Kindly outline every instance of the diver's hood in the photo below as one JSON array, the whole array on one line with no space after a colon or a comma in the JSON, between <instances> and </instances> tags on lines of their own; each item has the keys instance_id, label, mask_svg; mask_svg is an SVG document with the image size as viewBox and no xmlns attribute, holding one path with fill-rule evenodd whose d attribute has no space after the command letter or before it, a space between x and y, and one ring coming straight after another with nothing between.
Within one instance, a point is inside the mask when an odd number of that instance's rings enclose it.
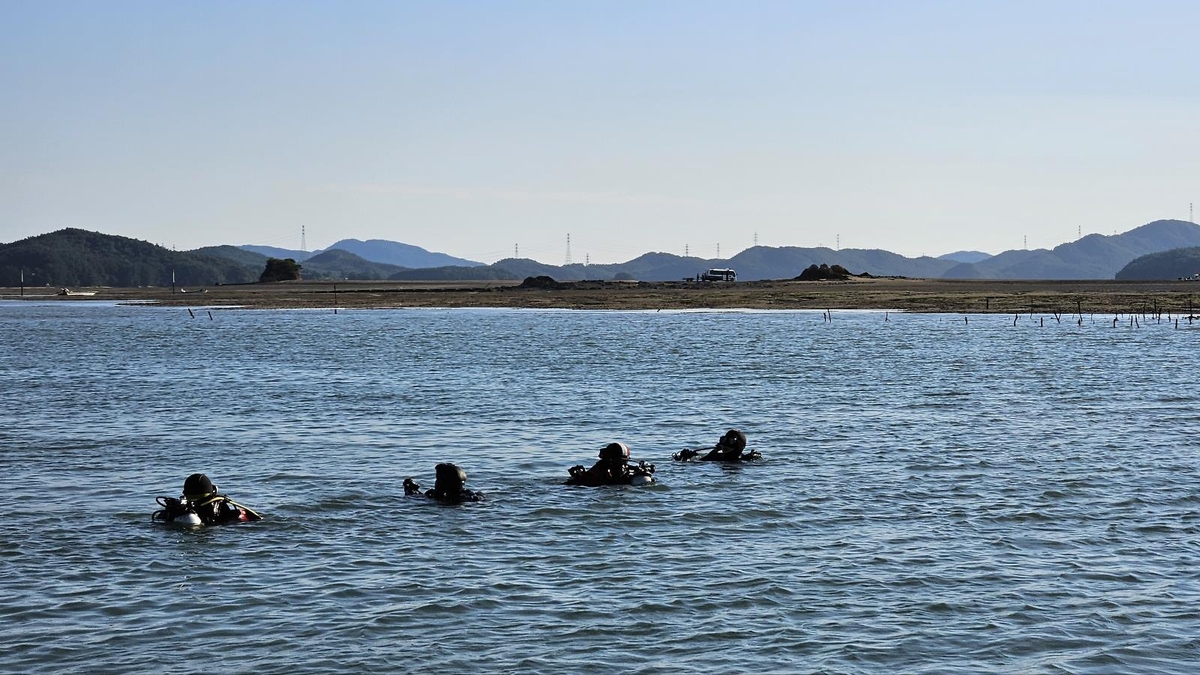
<instances>
[{"instance_id":1,"label":"diver's hood","mask_svg":"<svg viewBox=\"0 0 1200 675\"><path fill-rule=\"evenodd\" d=\"M599 459L618 461L630 459L631 454L629 448L623 443L616 442L611 443L599 452Z\"/></svg>"}]
</instances>

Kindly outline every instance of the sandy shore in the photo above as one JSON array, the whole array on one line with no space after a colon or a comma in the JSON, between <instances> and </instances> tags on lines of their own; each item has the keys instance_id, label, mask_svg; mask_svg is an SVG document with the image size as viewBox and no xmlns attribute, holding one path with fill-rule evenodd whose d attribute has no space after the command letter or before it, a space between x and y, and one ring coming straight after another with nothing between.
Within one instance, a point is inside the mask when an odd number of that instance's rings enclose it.
<instances>
[{"instance_id":1,"label":"sandy shore","mask_svg":"<svg viewBox=\"0 0 1200 675\"><path fill-rule=\"evenodd\" d=\"M705 308L792 309L871 309L922 312L1075 314L1192 313L1192 304L1200 305L1200 284L1193 282L1045 281L999 281L892 279L856 279L849 281L777 281L725 283L659 282L567 282L554 289L521 288L517 282L294 282L177 289L174 293L168 288L74 288L70 290L96 293L89 296L59 296L54 288L25 288L25 300L150 302L182 307L307 308L494 307L592 309L698 309ZM19 299L19 288L7 288L2 299Z\"/></svg>"}]
</instances>

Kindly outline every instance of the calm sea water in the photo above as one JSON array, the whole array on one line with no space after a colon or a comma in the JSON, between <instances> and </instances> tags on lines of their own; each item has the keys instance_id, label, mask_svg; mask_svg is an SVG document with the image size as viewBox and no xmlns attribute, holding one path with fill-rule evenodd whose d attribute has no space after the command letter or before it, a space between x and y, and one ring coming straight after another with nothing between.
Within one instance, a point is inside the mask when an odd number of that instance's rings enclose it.
<instances>
[{"instance_id":1,"label":"calm sea water","mask_svg":"<svg viewBox=\"0 0 1200 675\"><path fill-rule=\"evenodd\" d=\"M33 673L224 672L841 673L1195 673L1200 666L1200 432L1196 370L1200 324L1053 321L1014 317L835 313L827 324L820 313L509 311L211 311L73 303L27 304L0 302L0 477L7 503L0 525L0 671ZM155 495L178 495L185 475L203 470L228 494L266 515L261 523L188 531L151 524ZM591 464L601 446L618 439L658 467L659 485L646 488L572 488L561 485L571 464ZM488 501L451 508L401 496L404 476L431 484L434 464L456 461ZM673 463L669 454L686 446L709 446L730 426L743 429L766 460L746 467Z\"/></svg>"}]
</instances>

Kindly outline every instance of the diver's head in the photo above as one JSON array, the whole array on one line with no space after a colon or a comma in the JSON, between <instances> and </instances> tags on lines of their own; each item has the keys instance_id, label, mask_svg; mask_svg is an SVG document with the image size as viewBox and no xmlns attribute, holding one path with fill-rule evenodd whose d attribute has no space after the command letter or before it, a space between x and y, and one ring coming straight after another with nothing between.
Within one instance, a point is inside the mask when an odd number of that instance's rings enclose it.
<instances>
[{"instance_id":1,"label":"diver's head","mask_svg":"<svg viewBox=\"0 0 1200 675\"><path fill-rule=\"evenodd\" d=\"M199 473L194 473L186 478L183 487L183 495L190 499L202 497L216 492L217 488L205 474Z\"/></svg>"},{"instance_id":2,"label":"diver's head","mask_svg":"<svg viewBox=\"0 0 1200 675\"><path fill-rule=\"evenodd\" d=\"M451 463L439 463L435 468L435 490L439 492L448 493L458 492L462 490L467 478L465 471Z\"/></svg>"},{"instance_id":3,"label":"diver's head","mask_svg":"<svg viewBox=\"0 0 1200 675\"><path fill-rule=\"evenodd\" d=\"M615 442L609 444L598 453L600 459L615 463L622 463L629 460L630 456L630 449L623 443Z\"/></svg>"},{"instance_id":4,"label":"diver's head","mask_svg":"<svg viewBox=\"0 0 1200 675\"><path fill-rule=\"evenodd\" d=\"M739 452L743 451L747 444L747 438L745 434L739 430L735 429L729 429L719 442L720 445L733 449Z\"/></svg>"}]
</instances>

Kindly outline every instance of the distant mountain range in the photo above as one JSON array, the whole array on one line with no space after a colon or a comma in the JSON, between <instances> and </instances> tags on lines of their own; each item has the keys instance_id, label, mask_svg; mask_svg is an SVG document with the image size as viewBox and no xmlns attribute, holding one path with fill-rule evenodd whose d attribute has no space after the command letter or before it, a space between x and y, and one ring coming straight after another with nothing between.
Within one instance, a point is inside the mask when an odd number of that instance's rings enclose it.
<instances>
[{"instance_id":1,"label":"distant mountain range","mask_svg":"<svg viewBox=\"0 0 1200 675\"><path fill-rule=\"evenodd\" d=\"M256 282L269 257L292 258L300 262L305 279L412 280L518 280L533 276L548 276L558 280L615 279L658 281L692 279L705 269L733 267L742 281L793 278L810 265L840 265L855 273L922 278L1006 279L1110 279L1138 257L1200 246L1200 226L1179 220L1159 220L1115 236L1093 234L1050 250L1012 250L993 256L975 251L963 251L939 257L908 258L883 250L755 246L727 259L708 259L650 252L622 264L550 266L533 260L511 258L487 265L396 242L346 239L318 253L265 247L214 246L178 253L147 242L75 229L62 230L0 246L0 285L15 286L23 269L27 285L78 286L169 286L173 272L179 285Z\"/></svg>"},{"instance_id":2,"label":"distant mountain range","mask_svg":"<svg viewBox=\"0 0 1200 675\"><path fill-rule=\"evenodd\" d=\"M963 251L938 257L907 258L884 250L783 247L751 247L728 259L705 259L662 253L648 253L620 264L553 266L526 259L507 259L471 271L471 278L497 278L483 275L487 269L510 274L509 278L522 279L529 276L548 276L560 280L603 279L619 278L658 281L692 278L701 271L713 267L731 267L737 270L739 280L748 281L794 277L811 264L838 264L856 273L866 272L878 276L898 276L918 278L1003 279L1112 279L1121 268L1140 255L1188 246L1200 246L1200 226L1179 220L1159 220L1121 234L1110 236L1094 234L1049 250L1012 250L994 256L976 251ZM396 278L414 279L447 278L445 270L411 270Z\"/></svg>"},{"instance_id":3,"label":"distant mountain range","mask_svg":"<svg viewBox=\"0 0 1200 675\"><path fill-rule=\"evenodd\" d=\"M299 262L307 261L326 251L339 250L351 253L367 261L415 269L454 266L469 267L480 266L484 263L459 258L442 253L432 252L417 246L392 241L375 239L364 241L353 239L343 239L331 245L326 249L308 252L265 246L242 245L238 248L266 256L284 259L291 258Z\"/></svg>"},{"instance_id":4,"label":"distant mountain range","mask_svg":"<svg viewBox=\"0 0 1200 675\"><path fill-rule=\"evenodd\" d=\"M940 260L944 260L962 263L977 263L992 257L991 254L977 251L960 251L952 253L946 254L936 257Z\"/></svg>"},{"instance_id":5,"label":"distant mountain range","mask_svg":"<svg viewBox=\"0 0 1200 675\"><path fill-rule=\"evenodd\" d=\"M341 249L331 248L302 261L302 277L310 279L321 278L371 280L386 280L392 275L405 269L401 266L385 263L369 261L353 253Z\"/></svg>"},{"instance_id":6,"label":"distant mountain range","mask_svg":"<svg viewBox=\"0 0 1200 675\"><path fill-rule=\"evenodd\" d=\"M1200 246L1200 226L1180 220L1158 220L1119 235L1111 236L1092 234L1074 242L1060 245L1051 250L1014 250L1005 252L974 264L960 264L941 274L945 278L990 279L1112 279L1128 263L1139 256L1184 247Z\"/></svg>"}]
</instances>

